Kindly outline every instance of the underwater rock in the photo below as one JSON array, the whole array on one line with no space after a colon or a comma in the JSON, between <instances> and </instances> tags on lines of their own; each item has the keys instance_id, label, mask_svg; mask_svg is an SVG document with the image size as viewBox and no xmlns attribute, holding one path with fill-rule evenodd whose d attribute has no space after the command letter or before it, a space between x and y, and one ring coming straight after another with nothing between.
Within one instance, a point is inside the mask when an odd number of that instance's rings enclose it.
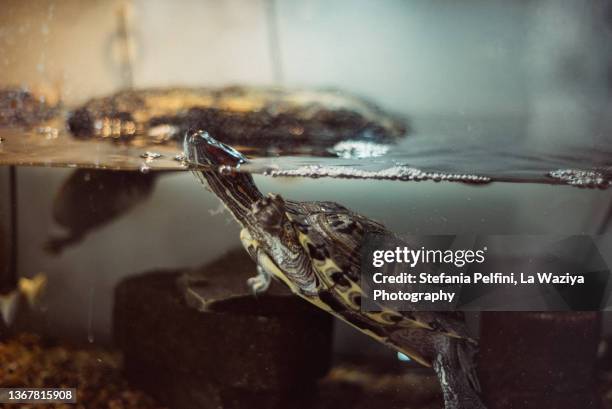
<instances>
[{"instance_id":1,"label":"underwater rock","mask_svg":"<svg viewBox=\"0 0 612 409\"><path fill-rule=\"evenodd\" d=\"M287 152L315 151L329 156L327 150L343 140L362 140L381 143L392 143L407 134L407 126L405 122L383 112L380 108L366 100L335 91L293 90L259 87L227 87L222 89L199 88L178 88L134 90L122 91L108 97L92 99L69 115L68 124L73 136L81 138L99 137L120 140L128 140L136 136L143 136L154 142L161 143L181 137L188 129L204 129L223 142L238 145L241 149L280 150Z\"/></svg>"},{"instance_id":2,"label":"underwater rock","mask_svg":"<svg viewBox=\"0 0 612 409\"><path fill-rule=\"evenodd\" d=\"M596 354L600 336L601 318L599 312L484 312L482 318L480 355L478 368L486 403L489 409L508 409L512 408L531 409L546 407L552 409L600 408L600 398L594 388L597 383L595 379Z\"/></svg>"},{"instance_id":3,"label":"underwater rock","mask_svg":"<svg viewBox=\"0 0 612 409\"><path fill-rule=\"evenodd\" d=\"M16 87L0 88L0 126L32 126L52 118L58 113L60 104L58 94L45 90L30 90L26 88Z\"/></svg>"},{"instance_id":4,"label":"underwater rock","mask_svg":"<svg viewBox=\"0 0 612 409\"><path fill-rule=\"evenodd\" d=\"M316 380L326 373L330 366L332 319L280 287L268 294L255 297L248 293L246 281L255 272L255 266L243 249L237 249L197 271L188 273L172 272L149 273L124 280L115 290L114 333L116 342L124 352L126 371L132 381L154 394L170 407L226 408L241 407L257 408L296 407L298 401L305 401L315 388Z\"/></svg>"},{"instance_id":5,"label":"underwater rock","mask_svg":"<svg viewBox=\"0 0 612 409\"><path fill-rule=\"evenodd\" d=\"M154 188L156 178L155 174L143 174L138 172L83 169L76 169L63 184L56 196L53 205L53 217L56 222L67 230L67 235L60 237L50 237L45 246L47 250L53 253L60 253L66 247L83 239L85 235L127 212L150 196Z\"/></svg>"},{"instance_id":6,"label":"underwater rock","mask_svg":"<svg viewBox=\"0 0 612 409\"><path fill-rule=\"evenodd\" d=\"M182 293L187 304L200 311L212 311L245 313L254 315L285 314L313 312L311 307L300 299L293 296L290 290L278 281L273 280L265 295L259 295L254 299L251 290L247 284L247 280L254 275L255 265L244 249L235 249L217 261L209 264L201 269L183 273L177 281L178 286ZM318 316L320 311L314 310ZM233 272L228 275L228 270ZM288 305L287 299L291 300Z\"/></svg>"}]
</instances>

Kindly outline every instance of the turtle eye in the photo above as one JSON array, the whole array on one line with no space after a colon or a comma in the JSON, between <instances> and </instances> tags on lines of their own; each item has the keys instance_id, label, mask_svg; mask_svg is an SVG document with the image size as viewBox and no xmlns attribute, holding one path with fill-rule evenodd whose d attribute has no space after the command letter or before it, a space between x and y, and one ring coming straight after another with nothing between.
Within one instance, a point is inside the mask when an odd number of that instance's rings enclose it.
<instances>
[{"instance_id":1,"label":"turtle eye","mask_svg":"<svg viewBox=\"0 0 612 409\"><path fill-rule=\"evenodd\" d=\"M285 245L294 250L299 249L299 243L297 234L293 224L290 222L285 222L283 225L283 234L285 242Z\"/></svg>"}]
</instances>

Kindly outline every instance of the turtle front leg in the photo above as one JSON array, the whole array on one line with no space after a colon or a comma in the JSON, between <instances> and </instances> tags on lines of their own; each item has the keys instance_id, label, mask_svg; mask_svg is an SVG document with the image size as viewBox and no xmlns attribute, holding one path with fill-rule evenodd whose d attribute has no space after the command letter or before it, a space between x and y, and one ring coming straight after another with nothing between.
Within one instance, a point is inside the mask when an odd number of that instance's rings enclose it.
<instances>
[{"instance_id":1,"label":"turtle front leg","mask_svg":"<svg viewBox=\"0 0 612 409\"><path fill-rule=\"evenodd\" d=\"M247 284L250 288L253 294L256 295L263 293L269 288L271 281L271 274L267 273L265 269L258 265L257 268L257 275L248 279Z\"/></svg>"},{"instance_id":2,"label":"turtle front leg","mask_svg":"<svg viewBox=\"0 0 612 409\"><path fill-rule=\"evenodd\" d=\"M248 279L247 284L254 295L260 294L264 292L269 288L271 281L271 275L259 264L258 257L259 245L257 241L253 239L250 233L247 229L242 229L240 235L241 242L251 257L257 264L257 275Z\"/></svg>"}]
</instances>

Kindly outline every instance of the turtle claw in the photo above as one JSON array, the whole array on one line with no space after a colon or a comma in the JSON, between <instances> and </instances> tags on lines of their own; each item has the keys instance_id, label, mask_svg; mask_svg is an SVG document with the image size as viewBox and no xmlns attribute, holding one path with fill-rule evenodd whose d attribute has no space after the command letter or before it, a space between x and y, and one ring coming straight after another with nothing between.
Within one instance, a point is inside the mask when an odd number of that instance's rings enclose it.
<instances>
[{"instance_id":1,"label":"turtle claw","mask_svg":"<svg viewBox=\"0 0 612 409\"><path fill-rule=\"evenodd\" d=\"M258 265L257 271L257 275L248 279L247 284L251 290L254 296L266 292L270 285L271 281L271 276L262 268Z\"/></svg>"}]
</instances>

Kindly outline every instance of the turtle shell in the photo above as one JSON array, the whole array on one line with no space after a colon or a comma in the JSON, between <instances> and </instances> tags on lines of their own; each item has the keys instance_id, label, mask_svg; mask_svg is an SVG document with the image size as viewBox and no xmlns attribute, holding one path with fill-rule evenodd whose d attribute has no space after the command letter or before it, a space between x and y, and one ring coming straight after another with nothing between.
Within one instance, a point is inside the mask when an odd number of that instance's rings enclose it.
<instances>
[{"instance_id":1,"label":"turtle shell","mask_svg":"<svg viewBox=\"0 0 612 409\"><path fill-rule=\"evenodd\" d=\"M362 289L360 281L361 251L366 235L371 233L393 235L383 225L333 202L308 202L302 203L288 202L287 216L292 221L297 232L300 243L310 257L312 269L320 284L319 296L322 302L337 315L362 331L386 343L391 344L392 333L403 329L420 330L454 338L461 338L471 341L461 312L396 311L381 305L378 311L369 312L361 309L363 301L367 296ZM426 365L430 365L429 359L418 352L403 345L392 345Z\"/></svg>"}]
</instances>

